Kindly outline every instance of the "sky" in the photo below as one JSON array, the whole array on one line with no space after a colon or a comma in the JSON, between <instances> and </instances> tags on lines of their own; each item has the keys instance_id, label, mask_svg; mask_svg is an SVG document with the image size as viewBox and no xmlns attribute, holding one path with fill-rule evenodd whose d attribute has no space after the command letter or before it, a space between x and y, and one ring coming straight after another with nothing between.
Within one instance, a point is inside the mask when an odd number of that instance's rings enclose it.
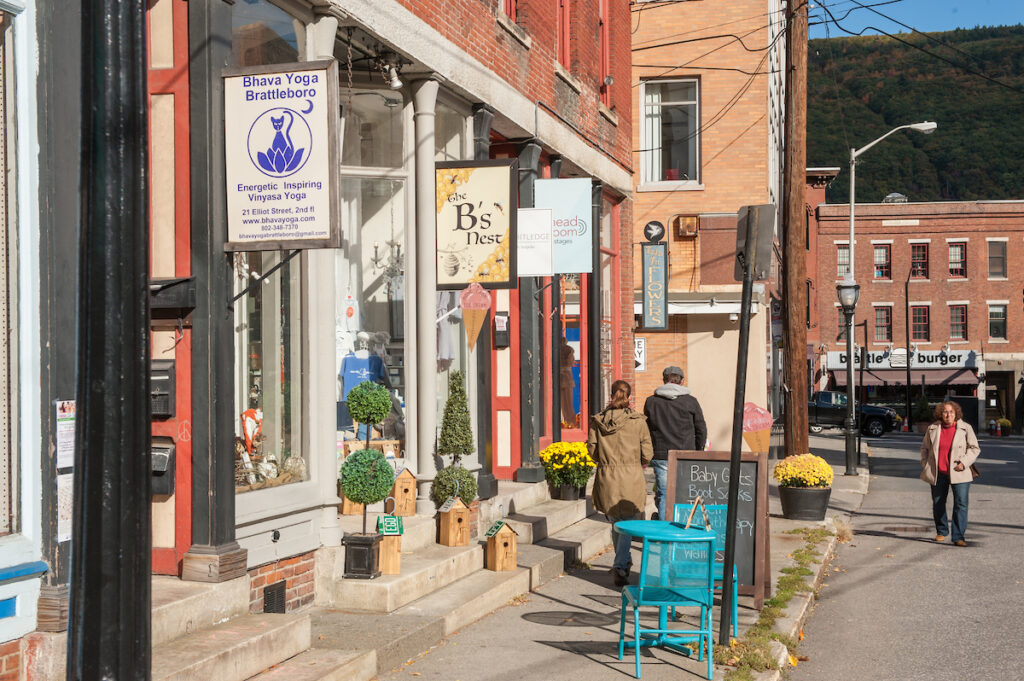
<instances>
[{"instance_id":1,"label":"sky","mask_svg":"<svg viewBox=\"0 0 1024 681\"><path fill-rule=\"evenodd\" d=\"M958 28L973 28L977 26L991 26L1024 24L1024 0L895 0L857 0L864 5L874 5L874 10L923 32L949 31ZM887 33L908 32L905 28L877 14L870 9L856 9L843 18L857 4L852 0L810 0L810 23L814 24L824 13L819 4L825 4L841 25L850 31L857 32L868 26L873 26ZM824 25L810 25L809 38L839 37L848 35L829 23L827 35ZM878 33L869 29L865 34Z\"/></svg>"}]
</instances>

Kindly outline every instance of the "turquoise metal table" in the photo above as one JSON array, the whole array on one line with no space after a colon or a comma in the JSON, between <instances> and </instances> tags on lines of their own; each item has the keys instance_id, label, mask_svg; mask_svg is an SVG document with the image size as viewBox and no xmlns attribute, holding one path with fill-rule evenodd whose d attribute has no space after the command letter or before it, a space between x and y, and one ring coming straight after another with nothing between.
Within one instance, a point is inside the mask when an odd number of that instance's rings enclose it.
<instances>
[{"instance_id":1,"label":"turquoise metal table","mask_svg":"<svg viewBox=\"0 0 1024 681\"><path fill-rule=\"evenodd\" d=\"M619 532L643 539L645 553L649 542L670 542L703 543L708 544L704 550L713 553L716 534L711 530L687 528L681 523L658 520L630 520L617 522L614 527ZM638 648L644 646L653 646L670 647L688 653L683 647L686 639L673 636L671 641L668 635L663 633L658 635L646 634L638 640L622 642L619 647ZM668 607L659 607L659 630L667 630L668 618ZM639 577L642 581L645 577L642 569ZM639 657L637 663L637 675L639 679ZM646 564L646 558L641 561L642 565ZM632 588L628 586L624 589Z\"/></svg>"}]
</instances>

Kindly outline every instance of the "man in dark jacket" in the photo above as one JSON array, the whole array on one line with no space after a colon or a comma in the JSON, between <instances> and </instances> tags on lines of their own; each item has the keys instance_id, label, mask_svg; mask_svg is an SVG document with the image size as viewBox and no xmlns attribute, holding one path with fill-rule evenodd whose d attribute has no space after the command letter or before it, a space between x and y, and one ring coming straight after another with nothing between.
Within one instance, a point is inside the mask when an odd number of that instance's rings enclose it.
<instances>
[{"instance_id":1,"label":"man in dark jacket","mask_svg":"<svg viewBox=\"0 0 1024 681\"><path fill-rule=\"evenodd\" d=\"M683 386L683 371L679 367L669 366L662 371L664 384L655 390L654 394L645 401L644 410L653 443L654 456L652 462L656 480L655 502L659 519L672 520L671 510L666 516L665 494L668 468L667 454L669 450L703 450L707 436L707 429L700 405L687 387Z\"/></svg>"}]
</instances>

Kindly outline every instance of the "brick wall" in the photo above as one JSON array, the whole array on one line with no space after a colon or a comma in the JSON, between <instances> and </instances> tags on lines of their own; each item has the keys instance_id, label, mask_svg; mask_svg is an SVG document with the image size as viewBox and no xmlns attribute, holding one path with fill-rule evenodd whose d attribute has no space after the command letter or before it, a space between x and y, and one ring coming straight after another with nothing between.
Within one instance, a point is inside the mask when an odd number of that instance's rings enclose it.
<instances>
[{"instance_id":1,"label":"brick wall","mask_svg":"<svg viewBox=\"0 0 1024 681\"><path fill-rule=\"evenodd\" d=\"M647 353L646 371L636 373L636 385L634 390L637 408L642 409L644 401L658 387L663 384L661 371L668 366L679 366L688 376L687 358L687 345L682 341L683 335L686 331L686 318L682 315L671 315L668 329L664 331L637 331L635 335L646 339ZM685 376L683 384L688 384Z\"/></svg>"},{"instance_id":2,"label":"brick wall","mask_svg":"<svg viewBox=\"0 0 1024 681\"><path fill-rule=\"evenodd\" d=\"M286 611L290 612L312 604L314 597L314 551L304 554L284 559L249 570L250 584L250 613L263 613L264 605L263 595L265 587L283 580L286 581Z\"/></svg>"},{"instance_id":3,"label":"brick wall","mask_svg":"<svg viewBox=\"0 0 1024 681\"><path fill-rule=\"evenodd\" d=\"M1000 203L966 202L857 205L854 275L862 290L855 314L854 324L868 320L868 348L889 344L874 341L875 323L872 303L892 303L892 341L897 348L906 346L905 319L906 298L904 285L910 269L910 239L928 239L929 278L909 280L910 303L930 303L930 342L915 342L923 351L936 351L949 341L952 347L994 353L1021 352L1024 348L1024 311L1022 305L1024 246L1024 202ZM817 304L822 342L837 350L838 315L836 311L837 241L848 242L848 205L823 205L818 207L819 237L817 275ZM988 278L988 238L1007 238L1007 279L995 280ZM1007 300L1007 342L996 342L988 336L988 300ZM958 343L949 339L950 322L948 301L967 301L968 341ZM966 239L967 279L949 277L947 239ZM874 279L872 241L891 241L891 280ZM862 330L858 330L855 342L862 342Z\"/></svg>"},{"instance_id":4,"label":"brick wall","mask_svg":"<svg viewBox=\"0 0 1024 681\"><path fill-rule=\"evenodd\" d=\"M21 673L22 660L21 643L20 639L0 644L0 681L19 681Z\"/></svg>"}]
</instances>

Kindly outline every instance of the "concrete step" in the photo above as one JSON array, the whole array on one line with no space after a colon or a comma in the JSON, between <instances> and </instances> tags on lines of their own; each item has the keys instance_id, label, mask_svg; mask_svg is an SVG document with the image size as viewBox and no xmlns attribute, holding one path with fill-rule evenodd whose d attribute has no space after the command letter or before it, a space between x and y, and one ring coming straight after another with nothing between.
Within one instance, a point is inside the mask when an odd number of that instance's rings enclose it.
<instances>
[{"instance_id":1,"label":"concrete step","mask_svg":"<svg viewBox=\"0 0 1024 681\"><path fill-rule=\"evenodd\" d=\"M513 599L528 592L530 588L530 571L526 568L520 568L514 571L494 572L486 569L478 571L397 610L394 614L441 618L444 622L444 636L449 635L471 623L507 604Z\"/></svg>"},{"instance_id":2,"label":"concrete step","mask_svg":"<svg viewBox=\"0 0 1024 681\"><path fill-rule=\"evenodd\" d=\"M183 581L175 577L155 575L152 579L152 613L151 617L152 645L156 647L168 641L209 628L233 618L249 613L249 580L247 576L216 584Z\"/></svg>"},{"instance_id":3,"label":"concrete step","mask_svg":"<svg viewBox=\"0 0 1024 681\"><path fill-rule=\"evenodd\" d=\"M401 575L383 575L373 580L347 579L337 579L327 585L330 590L329 606L333 607L382 613L389 613L472 573L483 567L484 555L483 547L477 543L466 547L448 547L434 544L411 553L402 552Z\"/></svg>"},{"instance_id":4,"label":"concrete step","mask_svg":"<svg viewBox=\"0 0 1024 681\"><path fill-rule=\"evenodd\" d=\"M251 678L251 681L368 681L376 676L376 651L337 650L320 648L312 648Z\"/></svg>"},{"instance_id":5,"label":"concrete step","mask_svg":"<svg viewBox=\"0 0 1024 681\"><path fill-rule=\"evenodd\" d=\"M576 501L547 500L508 515L506 521L517 531L519 544L533 544L553 535L571 525L587 517L589 513L589 499L581 499Z\"/></svg>"},{"instance_id":6,"label":"concrete step","mask_svg":"<svg viewBox=\"0 0 1024 681\"><path fill-rule=\"evenodd\" d=\"M311 627L309 614L246 615L154 647L152 653L152 681L242 681L308 649L311 642Z\"/></svg>"},{"instance_id":7,"label":"concrete step","mask_svg":"<svg viewBox=\"0 0 1024 681\"><path fill-rule=\"evenodd\" d=\"M545 547L538 544L519 544L517 548L517 565L529 571L530 583L529 587L532 592L544 584L560 576L566 568L567 561L565 553L561 550Z\"/></svg>"},{"instance_id":8,"label":"concrete step","mask_svg":"<svg viewBox=\"0 0 1024 681\"><path fill-rule=\"evenodd\" d=\"M540 541L540 545L546 548L558 550L564 552L566 567L574 561L585 561L603 551L612 544L612 524L602 515L592 515L577 522L547 538Z\"/></svg>"},{"instance_id":9,"label":"concrete step","mask_svg":"<svg viewBox=\"0 0 1024 681\"><path fill-rule=\"evenodd\" d=\"M378 674L397 668L436 644L445 636L445 624L443 618L426 616L392 613L386 616L376 613L361 613L317 608L311 612L314 648L340 648L374 652Z\"/></svg>"},{"instance_id":10,"label":"concrete step","mask_svg":"<svg viewBox=\"0 0 1024 681\"><path fill-rule=\"evenodd\" d=\"M403 517L402 552L413 552L430 545L436 542L437 522L434 516L415 515ZM362 533L362 515L343 515L339 514L338 519L343 533ZM377 518L384 513L378 512L367 512L367 530L372 531L376 528Z\"/></svg>"},{"instance_id":11,"label":"concrete step","mask_svg":"<svg viewBox=\"0 0 1024 681\"><path fill-rule=\"evenodd\" d=\"M494 497L481 501L479 509L480 517L480 530L481 536L497 520L541 503L550 499L549 488L546 482L536 483L525 483L501 480L498 484L498 492Z\"/></svg>"}]
</instances>

